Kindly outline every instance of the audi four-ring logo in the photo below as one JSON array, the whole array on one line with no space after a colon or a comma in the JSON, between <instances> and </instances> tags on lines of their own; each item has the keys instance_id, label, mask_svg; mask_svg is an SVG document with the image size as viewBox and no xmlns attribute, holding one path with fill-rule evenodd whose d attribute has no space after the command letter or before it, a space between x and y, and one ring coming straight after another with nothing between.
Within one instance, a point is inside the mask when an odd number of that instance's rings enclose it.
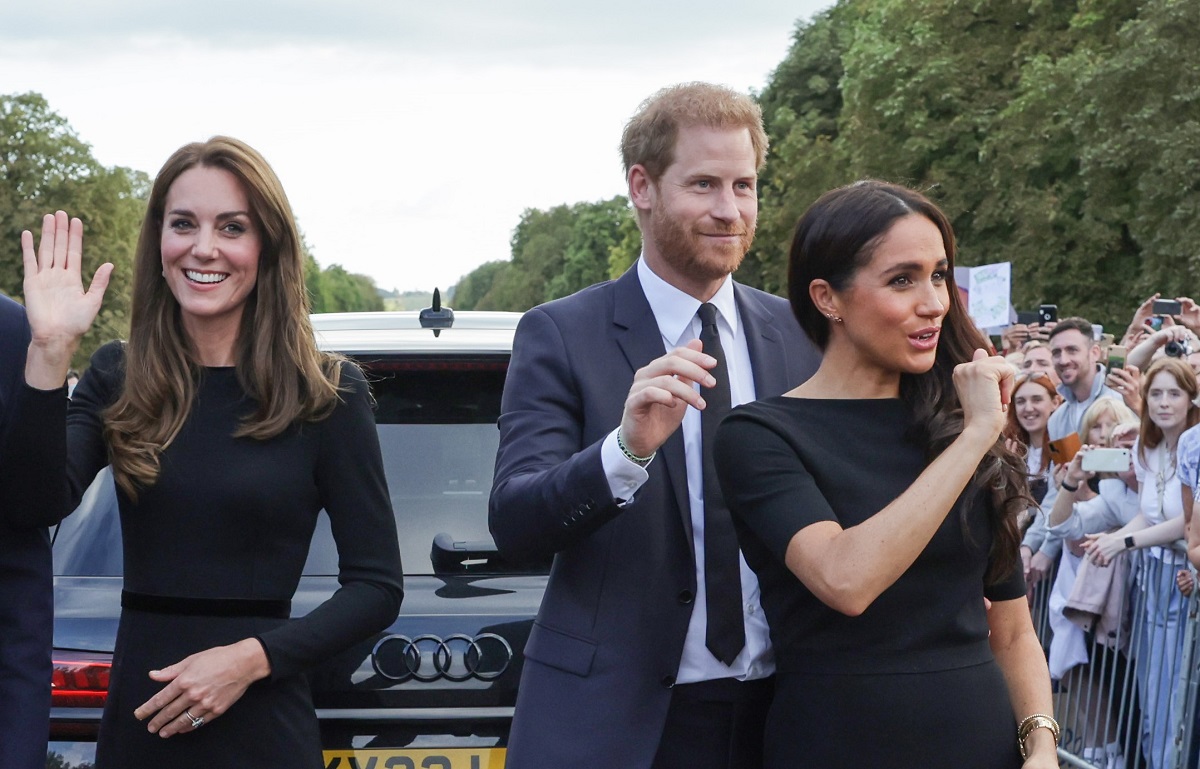
<instances>
[{"instance_id":1,"label":"audi four-ring logo","mask_svg":"<svg viewBox=\"0 0 1200 769\"><path fill-rule=\"evenodd\" d=\"M401 635L389 635L377 642L372 652L372 664L375 671L385 678L395 681L415 680L427 682L441 678L451 681L463 681L473 678L486 681L495 679L505 672L512 661L513 651L506 639L494 633L483 633L473 637L463 634L456 634L443 638L433 635L422 635L412 638Z\"/></svg>"}]
</instances>

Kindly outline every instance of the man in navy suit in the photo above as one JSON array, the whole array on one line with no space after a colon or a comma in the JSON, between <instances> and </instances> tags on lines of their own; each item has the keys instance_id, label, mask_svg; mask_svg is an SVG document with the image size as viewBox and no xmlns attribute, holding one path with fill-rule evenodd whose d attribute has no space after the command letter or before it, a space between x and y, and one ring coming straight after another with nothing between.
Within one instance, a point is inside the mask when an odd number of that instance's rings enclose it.
<instances>
[{"instance_id":1,"label":"man in navy suit","mask_svg":"<svg viewBox=\"0 0 1200 769\"><path fill-rule=\"evenodd\" d=\"M51 557L47 529L11 529L0 522L0 769L32 769L45 767L49 726L52 622ZM26 351L30 341L30 333L23 307L0 294L0 446L4 446L17 402L23 388ZM6 481L20 480L5 477L0 466L0 520L5 505ZM19 453L19 445L8 449Z\"/></svg>"},{"instance_id":2,"label":"man in navy suit","mask_svg":"<svg viewBox=\"0 0 1200 769\"><path fill-rule=\"evenodd\" d=\"M757 216L757 175L768 145L757 105L746 96L721 87L695 83L664 89L646 101L626 127L621 144L630 195L643 236L642 255L624 276L528 311L518 326L504 394L489 526L501 552L517 558L554 556L547 590L528 642L506 763L513 769L621 766L628 769L760 766L763 725L772 690L773 660L754 575L744 564L710 464L711 423L735 404L786 392L815 372L820 355L795 323L786 301L736 283L730 278L751 245Z\"/></svg>"}]
</instances>

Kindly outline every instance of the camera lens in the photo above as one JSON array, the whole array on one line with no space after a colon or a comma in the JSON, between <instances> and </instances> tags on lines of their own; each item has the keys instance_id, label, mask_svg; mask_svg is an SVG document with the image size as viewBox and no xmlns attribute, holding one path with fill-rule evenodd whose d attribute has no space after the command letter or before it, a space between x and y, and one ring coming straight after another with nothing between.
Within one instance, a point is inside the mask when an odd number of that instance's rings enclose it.
<instances>
[{"instance_id":1,"label":"camera lens","mask_svg":"<svg viewBox=\"0 0 1200 769\"><path fill-rule=\"evenodd\" d=\"M1164 347L1164 354L1170 357L1179 358L1185 357L1188 353L1187 346L1183 343L1176 341L1170 341Z\"/></svg>"}]
</instances>

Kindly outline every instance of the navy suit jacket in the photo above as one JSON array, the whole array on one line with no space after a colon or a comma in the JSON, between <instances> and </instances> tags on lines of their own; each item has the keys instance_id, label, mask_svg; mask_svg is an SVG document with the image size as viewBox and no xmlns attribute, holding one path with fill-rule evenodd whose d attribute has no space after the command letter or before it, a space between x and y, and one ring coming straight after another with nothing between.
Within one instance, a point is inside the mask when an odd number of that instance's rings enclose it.
<instances>
[{"instance_id":1,"label":"navy suit jacket","mask_svg":"<svg viewBox=\"0 0 1200 769\"><path fill-rule=\"evenodd\" d=\"M52 627L51 556L47 529L11 528L4 524L7 490L21 480L5 474L4 453L21 451L19 446L8 446L7 433L24 387L24 366L30 335L22 306L0 295L0 769L41 769L45 766L49 725Z\"/></svg>"},{"instance_id":2,"label":"navy suit jacket","mask_svg":"<svg viewBox=\"0 0 1200 769\"><path fill-rule=\"evenodd\" d=\"M604 437L618 426L635 371L665 353L661 334L634 268L618 278L528 311L518 326L499 419L500 441L488 522L500 552L516 558L554 556L546 592L528 642L506 762L511 769L616 766L631 769L651 766L661 737L697 588L682 431L676 431L648 467L649 478L628 506L619 507L611 494L599 454ZM757 397L777 395L805 381L818 367L820 354L799 328L785 300L735 283L734 291L747 341Z\"/></svg>"}]
</instances>

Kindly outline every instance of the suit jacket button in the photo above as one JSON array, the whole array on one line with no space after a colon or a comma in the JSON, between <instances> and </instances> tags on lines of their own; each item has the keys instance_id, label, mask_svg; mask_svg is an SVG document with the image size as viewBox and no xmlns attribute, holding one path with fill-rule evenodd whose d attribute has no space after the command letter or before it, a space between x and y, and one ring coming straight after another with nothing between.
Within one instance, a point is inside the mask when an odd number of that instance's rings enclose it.
<instances>
[{"instance_id":1,"label":"suit jacket button","mask_svg":"<svg viewBox=\"0 0 1200 769\"><path fill-rule=\"evenodd\" d=\"M666 688L672 688L675 684L675 676L669 674L664 676L661 680L662 685Z\"/></svg>"},{"instance_id":2,"label":"suit jacket button","mask_svg":"<svg viewBox=\"0 0 1200 769\"><path fill-rule=\"evenodd\" d=\"M677 597L680 604L687 605L692 604L694 599L694 595L692 591L687 589L684 589L679 592Z\"/></svg>"}]
</instances>

